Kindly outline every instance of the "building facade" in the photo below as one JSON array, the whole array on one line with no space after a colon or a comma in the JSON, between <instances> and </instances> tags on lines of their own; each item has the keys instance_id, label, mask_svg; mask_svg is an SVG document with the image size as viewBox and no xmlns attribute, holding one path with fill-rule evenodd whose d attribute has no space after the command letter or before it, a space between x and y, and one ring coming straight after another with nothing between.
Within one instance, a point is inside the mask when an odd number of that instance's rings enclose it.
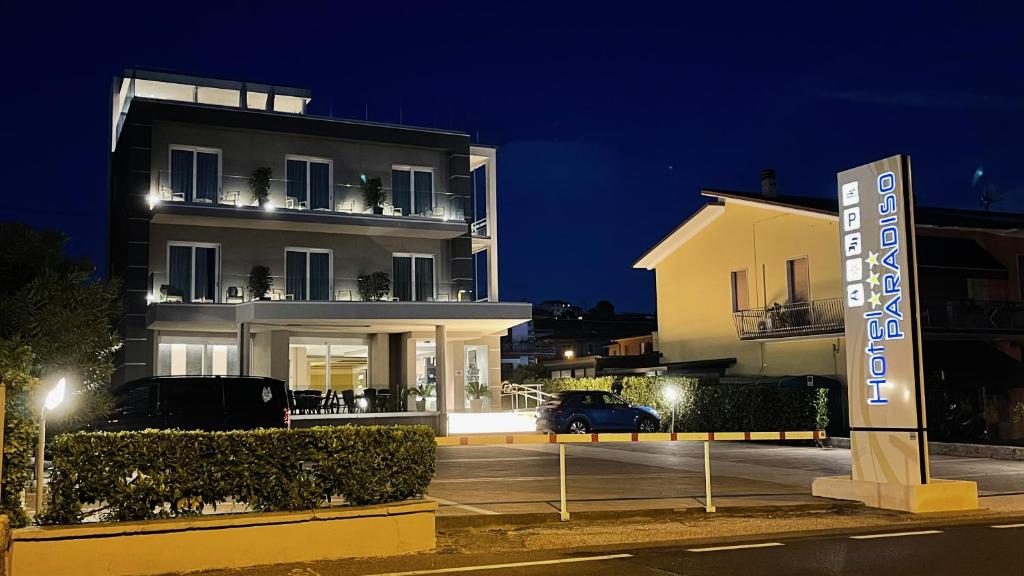
<instances>
[{"instance_id":1,"label":"building facade","mask_svg":"<svg viewBox=\"0 0 1024 576\"><path fill-rule=\"evenodd\" d=\"M310 116L306 112L311 93L302 89L128 69L113 85L110 172L110 274L124 280L126 313L117 327L125 342L118 354L114 383L157 374L245 374L277 377L296 390L389 390L396 399L408 387L434 384L436 391L428 404L439 414L468 407L463 389L472 381L500 390L500 338L510 327L529 320L530 304L500 303L497 270L496 149L472 144L465 133ZM259 276L269 275L271 287L263 292ZM371 279L388 278L375 293Z\"/></svg>"},{"instance_id":2,"label":"building facade","mask_svg":"<svg viewBox=\"0 0 1024 576\"><path fill-rule=\"evenodd\" d=\"M841 432L846 425L846 358L836 202L831 199L775 195L773 186L763 186L764 194L710 190L701 191L710 201L648 252L633 267L655 271L658 303L658 348L670 372L712 375L726 382L773 382L785 385L800 382L831 388L833 431ZM1011 421L1010 407L1024 399L1024 371L1021 348L1024 343L1024 235L1023 215L918 207L915 214L927 405L930 434L933 439L976 439L958 423L973 416L985 419L990 439L1010 440L1024 436L1024 427Z\"/></svg>"}]
</instances>

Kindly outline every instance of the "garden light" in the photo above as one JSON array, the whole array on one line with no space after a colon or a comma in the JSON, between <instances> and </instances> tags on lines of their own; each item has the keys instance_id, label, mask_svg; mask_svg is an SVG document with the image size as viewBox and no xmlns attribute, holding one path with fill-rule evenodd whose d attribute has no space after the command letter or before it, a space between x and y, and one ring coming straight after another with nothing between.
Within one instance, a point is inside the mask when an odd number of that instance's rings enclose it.
<instances>
[{"instance_id":1,"label":"garden light","mask_svg":"<svg viewBox=\"0 0 1024 576\"><path fill-rule=\"evenodd\" d=\"M53 389L47 394L44 405L46 410L51 410L51 411L61 404L64 398L66 389L66 378L61 378Z\"/></svg>"},{"instance_id":2,"label":"garden light","mask_svg":"<svg viewBox=\"0 0 1024 576\"><path fill-rule=\"evenodd\" d=\"M679 397L679 393L678 389L674 386L666 386L663 391L663 394L666 400L671 403L675 403Z\"/></svg>"},{"instance_id":3,"label":"garden light","mask_svg":"<svg viewBox=\"0 0 1024 576\"><path fill-rule=\"evenodd\" d=\"M47 411L52 411L63 402L66 390L66 379L62 377L47 394L40 412L39 432L36 459L35 513L37 517L43 512L44 478L45 421Z\"/></svg>"}]
</instances>

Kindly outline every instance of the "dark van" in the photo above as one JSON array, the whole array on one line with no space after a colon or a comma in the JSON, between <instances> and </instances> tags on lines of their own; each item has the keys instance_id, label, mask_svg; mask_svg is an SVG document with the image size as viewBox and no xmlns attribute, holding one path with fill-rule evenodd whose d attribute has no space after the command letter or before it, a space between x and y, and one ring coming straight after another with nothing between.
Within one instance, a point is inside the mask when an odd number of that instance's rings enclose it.
<instances>
[{"instance_id":1,"label":"dark van","mask_svg":"<svg viewBox=\"0 0 1024 576\"><path fill-rule=\"evenodd\" d=\"M282 381L264 377L238 376L156 376L133 381L122 385L114 391L115 408L106 423L99 428L109 431L155 429L205 430L209 431L288 427L290 408L286 386Z\"/></svg>"}]
</instances>

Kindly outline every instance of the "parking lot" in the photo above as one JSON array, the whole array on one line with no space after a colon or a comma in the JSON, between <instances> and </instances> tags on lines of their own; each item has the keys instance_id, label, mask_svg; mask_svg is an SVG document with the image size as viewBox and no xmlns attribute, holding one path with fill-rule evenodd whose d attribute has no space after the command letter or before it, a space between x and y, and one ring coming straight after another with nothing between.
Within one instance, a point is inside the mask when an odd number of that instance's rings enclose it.
<instances>
[{"instance_id":1,"label":"parking lot","mask_svg":"<svg viewBox=\"0 0 1024 576\"><path fill-rule=\"evenodd\" d=\"M567 489L570 511L597 510L620 510L704 507L703 445L699 442L665 442L567 446ZM538 445L439 447L436 475L428 495L440 503L439 514L448 515L545 512L558 510L559 492L558 446ZM715 442L711 444L713 496L715 506L783 506L828 502L809 495L814 477L850 474L849 450L741 442ZM931 457L933 477L978 481L979 496L991 496L1024 493L1024 462L976 458L935 456Z\"/></svg>"}]
</instances>

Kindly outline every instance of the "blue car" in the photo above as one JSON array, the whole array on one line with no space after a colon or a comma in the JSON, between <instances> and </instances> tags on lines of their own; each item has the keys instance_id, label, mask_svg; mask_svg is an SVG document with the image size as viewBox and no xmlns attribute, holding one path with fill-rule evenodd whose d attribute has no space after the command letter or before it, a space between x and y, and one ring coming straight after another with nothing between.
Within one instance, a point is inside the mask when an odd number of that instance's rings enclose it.
<instances>
[{"instance_id":1,"label":"blue car","mask_svg":"<svg viewBox=\"0 0 1024 576\"><path fill-rule=\"evenodd\" d=\"M660 417L654 409L644 406L634 406L614 394L597 391L566 391L557 393L538 408L536 426L538 431L546 432L583 434L597 432L658 432L660 425Z\"/></svg>"}]
</instances>

